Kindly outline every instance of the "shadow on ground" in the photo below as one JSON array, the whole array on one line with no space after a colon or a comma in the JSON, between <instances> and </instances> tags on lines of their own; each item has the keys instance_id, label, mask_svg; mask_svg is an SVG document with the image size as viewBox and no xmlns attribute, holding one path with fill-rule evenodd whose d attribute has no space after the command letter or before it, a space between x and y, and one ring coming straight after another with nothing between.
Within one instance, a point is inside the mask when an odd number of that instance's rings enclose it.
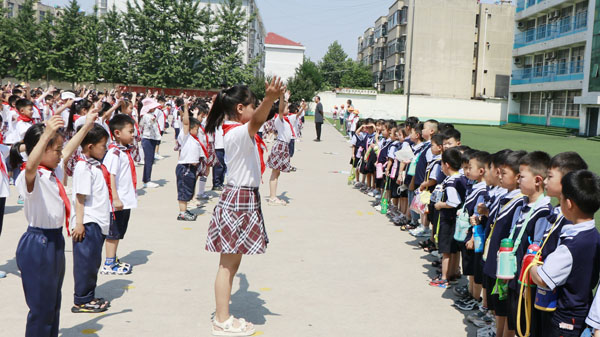
<instances>
[{"instance_id":1,"label":"shadow on ground","mask_svg":"<svg viewBox=\"0 0 600 337\"><path fill-rule=\"evenodd\" d=\"M125 256L118 258L124 262L129 263L132 267L145 264L149 261L148 257L153 254L153 252L148 250L136 250L131 252Z\"/></svg>"},{"instance_id":2,"label":"shadow on ground","mask_svg":"<svg viewBox=\"0 0 600 337\"><path fill-rule=\"evenodd\" d=\"M0 266L0 271L3 271L7 273L7 274L11 274L16 276L20 278L20 273L18 269L16 261L16 257L11 258L13 259L8 260L5 264Z\"/></svg>"},{"instance_id":3,"label":"shadow on ground","mask_svg":"<svg viewBox=\"0 0 600 337\"><path fill-rule=\"evenodd\" d=\"M273 313L265 306L266 302L260 298L259 292L249 291L249 283L245 274L241 273L236 275L240 279L239 288L231 297L230 314L237 318L243 318L247 321L252 323L255 325L264 325L266 322L266 316L280 316L279 314Z\"/></svg>"},{"instance_id":4,"label":"shadow on ground","mask_svg":"<svg viewBox=\"0 0 600 337\"><path fill-rule=\"evenodd\" d=\"M104 326L98 322L105 318L116 315L132 312L132 309L125 309L119 312L110 313L96 314L95 317L83 323L74 326L70 328L64 328L60 329L59 334L62 337L71 337L85 335L94 337L99 337L99 334L97 334Z\"/></svg>"}]
</instances>

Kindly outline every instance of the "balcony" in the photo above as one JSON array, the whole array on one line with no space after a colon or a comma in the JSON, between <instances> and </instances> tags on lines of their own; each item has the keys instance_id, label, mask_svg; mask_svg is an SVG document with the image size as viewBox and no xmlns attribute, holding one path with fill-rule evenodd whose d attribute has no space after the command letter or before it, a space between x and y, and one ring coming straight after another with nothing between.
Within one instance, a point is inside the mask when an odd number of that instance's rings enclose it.
<instances>
[{"instance_id":1,"label":"balcony","mask_svg":"<svg viewBox=\"0 0 600 337\"><path fill-rule=\"evenodd\" d=\"M516 5L516 11L517 13L522 11L526 8L528 8L535 5L535 4L540 3L545 1L547 0L517 0Z\"/></svg>"},{"instance_id":2,"label":"balcony","mask_svg":"<svg viewBox=\"0 0 600 337\"><path fill-rule=\"evenodd\" d=\"M529 68L520 69L513 71L511 85L533 84L536 83L552 82L578 80L582 80L583 78L584 61L579 59L578 61L550 64Z\"/></svg>"},{"instance_id":3,"label":"balcony","mask_svg":"<svg viewBox=\"0 0 600 337\"><path fill-rule=\"evenodd\" d=\"M581 32L587 30L587 11L577 13L574 17L565 17L555 22L548 24L539 25L539 26L517 34L515 36L515 40L513 48L515 49L538 43Z\"/></svg>"}]
</instances>

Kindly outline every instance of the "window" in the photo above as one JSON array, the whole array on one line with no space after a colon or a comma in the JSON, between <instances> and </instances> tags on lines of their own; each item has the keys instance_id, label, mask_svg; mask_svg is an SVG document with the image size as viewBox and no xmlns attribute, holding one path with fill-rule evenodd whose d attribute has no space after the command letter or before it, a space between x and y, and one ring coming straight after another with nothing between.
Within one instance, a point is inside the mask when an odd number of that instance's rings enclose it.
<instances>
[{"instance_id":1,"label":"window","mask_svg":"<svg viewBox=\"0 0 600 337\"><path fill-rule=\"evenodd\" d=\"M404 81L404 65L397 65L395 68L395 78L400 81Z\"/></svg>"},{"instance_id":2,"label":"window","mask_svg":"<svg viewBox=\"0 0 600 337\"><path fill-rule=\"evenodd\" d=\"M542 92L532 92L531 95L530 114L533 115L538 115L542 114L542 100Z\"/></svg>"},{"instance_id":3,"label":"window","mask_svg":"<svg viewBox=\"0 0 600 337\"><path fill-rule=\"evenodd\" d=\"M394 67L389 67L391 68L387 68L385 74L385 80L388 81L392 81L396 80L396 68Z\"/></svg>"},{"instance_id":4,"label":"window","mask_svg":"<svg viewBox=\"0 0 600 337\"><path fill-rule=\"evenodd\" d=\"M587 11L588 7L588 2L587 0L576 4L576 10L575 8L576 13L578 13L582 12Z\"/></svg>"},{"instance_id":5,"label":"window","mask_svg":"<svg viewBox=\"0 0 600 337\"><path fill-rule=\"evenodd\" d=\"M396 11L388 17L388 26L390 29L398 25L399 23L399 11Z\"/></svg>"},{"instance_id":6,"label":"window","mask_svg":"<svg viewBox=\"0 0 600 337\"><path fill-rule=\"evenodd\" d=\"M581 96L581 91L569 91L567 97L566 117L579 117L579 104L575 104L574 101L575 96Z\"/></svg>"},{"instance_id":7,"label":"window","mask_svg":"<svg viewBox=\"0 0 600 337\"><path fill-rule=\"evenodd\" d=\"M480 15L478 14L476 14L475 24L475 28L479 28L480 20Z\"/></svg>"},{"instance_id":8,"label":"window","mask_svg":"<svg viewBox=\"0 0 600 337\"><path fill-rule=\"evenodd\" d=\"M45 11L39 11L39 20L42 21L44 20L46 13Z\"/></svg>"},{"instance_id":9,"label":"window","mask_svg":"<svg viewBox=\"0 0 600 337\"><path fill-rule=\"evenodd\" d=\"M538 54L540 55L535 55L534 60L534 71L533 76L535 77L539 77L543 76L543 67L544 55L542 54Z\"/></svg>"},{"instance_id":10,"label":"window","mask_svg":"<svg viewBox=\"0 0 600 337\"><path fill-rule=\"evenodd\" d=\"M105 8L106 8L108 7L107 0L101 0L101 6Z\"/></svg>"},{"instance_id":11,"label":"window","mask_svg":"<svg viewBox=\"0 0 600 337\"><path fill-rule=\"evenodd\" d=\"M525 93L520 93L520 114L525 115L529 114L530 102L530 93L528 92L523 92Z\"/></svg>"},{"instance_id":12,"label":"window","mask_svg":"<svg viewBox=\"0 0 600 337\"><path fill-rule=\"evenodd\" d=\"M387 45L387 55L388 57L396 53L399 53L404 52L404 48L405 38L404 40L401 36L400 40L396 39L395 40L391 40Z\"/></svg>"},{"instance_id":13,"label":"window","mask_svg":"<svg viewBox=\"0 0 600 337\"><path fill-rule=\"evenodd\" d=\"M552 93L554 97L553 102L552 115L555 116L563 116L565 111L565 105L567 97L567 91L556 91Z\"/></svg>"},{"instance_id":14,"label":"window","mask_svg":"<svg viewBox=\"0 0 600 337\"><path fill-rule=\"evenodd\" d=\"M400 10L399 14L400 18L399 17L400 23L400 24L404 24L403 25L407 23L408 15L408 8L409 7L405 6Z\"/></svg>"},{"instance_id":15,"label":"window","mask_svg":"<svg viewBox=\"0 0 600 337\"><path fill-rule=\"evenodd\" d=\"M569 49L564 49L566 50L562 50L558 51L557 56L558 67L557 72L558 75L562 75L567 74L568 70L568 66L567 66L569 55Z\"/></svg>"},{"instance_id":16,"label":"window","mask_svg":"<svg viewBox=\"0 0 600 337\"><path fill-rule=\"evenodd\" d=\"M579 73L583 72L584 62L583 60L585 49L584 45L580 47L574 48L572 49L571 58L571 73Z\"/></svg>"},{"instance_id":17,"label":"window","mask_svg":"<svg viewBox=\"0 0 600 337\"><path fill-rule=\"evenodd\" d=\"M376 40L380 38L381 36L382 38L382 26L377 26L374 35L374 39Z\"/></svg>"},{"instance_id":18,"label":"window","mask_svg":"<svg viewBox=\"0 0 600 337\"><path fill-rule=\"evenodd\" d=\"M8 12L7 14L9 18L14 16L14 3L10 2L7 3Z\"/></svg>"}]
</instances>

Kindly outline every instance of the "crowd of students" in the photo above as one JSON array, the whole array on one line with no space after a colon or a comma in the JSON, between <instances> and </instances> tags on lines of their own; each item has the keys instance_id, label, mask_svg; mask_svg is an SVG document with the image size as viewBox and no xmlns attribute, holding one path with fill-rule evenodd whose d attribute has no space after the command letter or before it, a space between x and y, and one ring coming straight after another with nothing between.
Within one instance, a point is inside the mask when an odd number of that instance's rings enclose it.
<instances>
[{"instance_id":1,"label":"crowd of students","mask_svg":"<svg viewBox=\"0 0 600 337\"><path fill-rule=\"evenodd\" d=\"M561 153L553 157L542 151L531 152L507 150L490 153L461 144L461 134L453 125L439 123L434 120L420 121L414 116L403 122L366 119L358 121L358 128L352 133L351 180L355 188L375 198L374 207L389 217L393 223L414 236L426 238L418 244L426 251L438 257L432 263L438 270L428 285L448 290L451 286L456 297L454 307L466 311L477 310L469 315L466 320L478 327L477 336L580 336L587 327L600 337L600 303L600 296L594 297L593 292L598 283L600 268L600 235L595 226L594 215L600 207L600 178L588 170L586 162L575 152ZM468 277L468 284L462 287L455 284L463 275ZM559 199L556 206L551 203L551 197Z\"/></svg>"},{"instance_id":2,"label":"crowd of students","mask_svg":"<svg viewBox=\"0 0 600 337\"><path fill-rule=\"evenodd\" d=\"M158 150L170 122L174 130L178 160L175 170L179 208L178 221L195 221L196 217L187 206L194 196L201 201L210 198L205 190L208 175L212 167L213 191L221 193L208 230L206 250L221 253L215 288L217 311L212 325L213 334L225 336L247 336L255 333L252 324L229 315L229 301L233 277L244 255L264 253L268 242L260 205L259 185L266 167L271 168L269 205L286 205L276 194L280 172L293 172L290 160L301 133L305 104L288 103L289 95L280 79L276 78L266 85L266 97L260 103L246 85L222 90L213 98L179 97L167 97L151 92L140 94L115 90L104 92L82 88L71 91L59 90L51 86L46 89L9 84L2 85L2 126L0 152L0 230L11 183L15 185L28 225L17 246L16 258L29 311L26 326L26 336L58 336L62 287L65 271L65 244L63 226L73 242L74 303L72 313L98 313L109 309L111 303L95 294L98 272L109 275L124 275L132 272L132 266L117 257L117 248L127 231L132 211L138 204L136 166L143 166L143 188L155 188L161 186L151 180L154 161L163 159ZM262 138L276 137L266 163L267 147ZM106 258L102 263L103 246Z\"/></svg>"}]
</instances>

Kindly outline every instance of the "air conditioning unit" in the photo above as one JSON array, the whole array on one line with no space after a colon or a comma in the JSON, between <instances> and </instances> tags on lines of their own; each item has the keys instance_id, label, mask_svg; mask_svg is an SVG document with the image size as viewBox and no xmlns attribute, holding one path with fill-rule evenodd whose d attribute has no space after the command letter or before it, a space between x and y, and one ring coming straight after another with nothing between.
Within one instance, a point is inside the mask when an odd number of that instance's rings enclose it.
<instances>
[{"instance_id":1,"label":"air conditioning unit","mask_svg":"<svg viewBox=\"0 0 600 337\"><path fill-rule=\"evenodd\" d=\"M550 13L550 19L556 20L557 19L560 17L560 12L561 11L557 10Z\"/></svg>"},{"instance_id":2,"label":"air conditioning unit","mask_svg":"<svg viewBox=\"0 0 600 337\"><path fill-rule=\"evenodd\" d=\"M520 94L518 93L512 93L512 100L518 101L519 99L520 101Z\"/></svg>"},{"instance_id":3,"label":"air conditioning unit","mask_svg":"<svg viewBox=\"0 0 600 337\"><path fill-rule=\"evenodd\" d=\"M383 66L385 67L387 64L387 60L383 60Z\"/></svg>"},{"instance_id":4,"label":"air conditioning unit","mask_svg":"<svg viewBox=\"0 0 600 337\"><path fill-rule=\"evenodd\" d=\"M520 57L515 57L514 60L514 64L518 66L522 64L522 58Z\"/></svg>"},{"instance_id":5,"label":"air conditioning unit","mask_svg":"<svg viewBox=\"0 0 600 337\"><path fill-rule=\"evenodd\" d=\"M517 27L518 29L523 31L524 30L526 29L526 25L525 22L518 22Z\"/></svg>"},{"instance_id":6,"label":"air conditioning unit","mask_svg":"<svg viewBox=\"0 0 600 337\"><path fill-rule=\"evenodd\" d=\"M553 95L552 96L552 92L547 92L546 95L546 97L545 97L547 100L551 100Z\"/></svg>"},{"instance_id":7,"label":"air conditioning unit","mask_svg":"<svg viewBox=\"0 0 600 337\"><path fill-rule=\"evenodd\" d=\"M400 59L400 64L405 64L405 59L406 58L402 57Z\"/></svg>"},{"instance_id":8,"label":"air conditioning unit","mask_svg":"<svg viewBox=\"0 0 600 337\"><path fill-rule=\"evenodd\" d=\"M553 51L553 52L546 53L545 55L545 59L547 60L551 60L556 58L556 52Z\"/></svg>"}]
</instances>

